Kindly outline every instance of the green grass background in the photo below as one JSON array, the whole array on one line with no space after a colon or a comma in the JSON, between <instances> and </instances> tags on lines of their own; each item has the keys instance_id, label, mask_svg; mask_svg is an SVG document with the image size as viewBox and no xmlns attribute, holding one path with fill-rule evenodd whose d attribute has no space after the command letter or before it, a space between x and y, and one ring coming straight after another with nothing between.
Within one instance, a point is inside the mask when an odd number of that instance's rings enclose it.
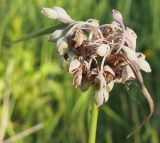
<instances>
[{"instance_id":1,"label":"green grass background","mask_svg":"<svg viewBox=\"0 0 160 143\"><path fill-rule=\"evenodd\" d=\"M9 110L9 114L6 128L5 139L13 136L39 123L44 123L44 128L37 132L22 139L15 141L15 143L87 143L88 131L88 125L90 117L91 105L93 101L94 93L91 89L83 94L79 89L75 89L72 85L71 80L71 76L59 67L59 61L54 45L48 42L48 34L31 40L15 43L11 42L27 34L43 28L56 25L58 23L43 16L40 12L42 7L51 7L56 5L61 6L76 20L86 20L90 18L94 18L99 19L101 24L111 22L111 13L112 9L116 9L122 12L126 26L130 27L135 30L138 36L137 43L137 51L143 52L147 55L147 59L151 65L152 73L149 74L143 73L145 83L153 98L155 105L155 109L154 114L148 123L134 136L128 139L125 138L132 130L136 126L141 122L149 111L148 105L137 85L137 84L116 85L110 95L109 101L105 105L100 108L96 143L160 143L160 0L72 0L1 0L0 3L0 122L3 118L2 111L3 99L8 93L10 96L10 101L8 106Z\"/></svg>"}]
</instances>

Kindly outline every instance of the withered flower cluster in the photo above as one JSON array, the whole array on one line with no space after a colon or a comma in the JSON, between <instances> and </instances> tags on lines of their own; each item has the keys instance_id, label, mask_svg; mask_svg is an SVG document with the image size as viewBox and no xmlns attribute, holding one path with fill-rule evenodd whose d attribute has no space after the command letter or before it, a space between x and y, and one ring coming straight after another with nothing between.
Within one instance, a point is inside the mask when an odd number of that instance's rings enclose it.
<instances>
[{"instance_id":1,"label":"withered flower cluster","mask_svg":"<svg viewBox=\"0 0 160 143\"><path fill-rule=\"evenodd\" d=\"M81 91L86 91L89 87L94 86L96 90L95 93L95 102L98 107L107 101L109 97L109 93L112 89L115 83L124 83L129 80L137 79L140 85L142 91L146 98L149 103L150 108L151 112L149 116L151 116L154 108L152 99L143 83L143 79L140 72L140 69L146 72L151 72L150 66L145 59L145 55L136 51L136 42L137 36L135 32L131 29L124 26L122 15L119 11L115 10L112 11L113 22L109 24L99 25L98 20L92 19L85 21L75 21L67 14L65 10L60 7L56 7L50 8L43 8L42 13L49 18L54 19L68 25L63 29L57 30L52 33L49 38L49 41L53 42L57 42L57 50L60 56L66 60L68 64L68 72L73 75L73 85L76 87L80 87Z\"/></svg>"}]
</instances>

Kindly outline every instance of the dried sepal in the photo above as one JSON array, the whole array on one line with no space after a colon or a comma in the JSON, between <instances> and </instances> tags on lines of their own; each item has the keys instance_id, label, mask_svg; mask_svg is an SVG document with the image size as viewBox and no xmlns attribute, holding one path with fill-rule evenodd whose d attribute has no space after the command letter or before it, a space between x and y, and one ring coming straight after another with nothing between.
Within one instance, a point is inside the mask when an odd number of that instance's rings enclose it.
<instances>
[{"instance_id":1,"label":"dried sepal","mask_svg":"<svg viewBox=\"0 0 160 143\"><path fill-rule=\"evenodd\" d=\"M115 73L112 68L111 68L107 65L105 65L103 69L104 69L104 72L107 72L113 75L114 77L115 75Z\"/></svg>"},{"instance_id":2,"label":"dried sepal","mask_svg":"<svg viewBox=\"0 0 160 143\"><path fill-rule=\"evenodd\" d=\"M72 45L75 49L76 48L82 45L82 44L86 39L87 41L87 37L83 34L82 30L78 29L75 31L74 32L72 39Z\"/></svg>"}]
</instances>

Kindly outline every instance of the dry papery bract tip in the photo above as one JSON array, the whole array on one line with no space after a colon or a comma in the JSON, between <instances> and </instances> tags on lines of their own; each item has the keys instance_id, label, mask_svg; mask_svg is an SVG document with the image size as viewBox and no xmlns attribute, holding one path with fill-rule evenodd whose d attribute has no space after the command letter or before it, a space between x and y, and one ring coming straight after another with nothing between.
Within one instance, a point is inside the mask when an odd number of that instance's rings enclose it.
<instances>
[{"instance_id":1,"label":"dry papery bract tip","mask_svg":"<svg viewBox=\"0 0 160 143\"><path fill-rule=\"evenodd\" d=\"M153 112L154 106L152 99L144 84L140 69L146 72L152 72L149 63L145 59L145 55L142 53L136 52L136 44L137 36L135 32L129 27L125 27L122 14L118 10L113 10L112 13L113 21L108 24L99 25L99 21L95 19L91 19L84 21L77 21L72 19L63 8L57 6L52 8L43 8L42 12L45 16L63 23L68 24L65 28L54 31L49 38L49 41L53 42L57 41L57 51L60 56L64 58L68 65L68 72L73 75L73 86L78 87L83 91L87 91L91 86L96 88L94 100L98 107L99 107L109 100L109 93L113 88L115 83L124 83L130 80L137 80L141 88L142 92L147 100L149 104L150 109L150 113L143 122L136 130L140 128L151 116Z\"/></svg>"}]
</instances>

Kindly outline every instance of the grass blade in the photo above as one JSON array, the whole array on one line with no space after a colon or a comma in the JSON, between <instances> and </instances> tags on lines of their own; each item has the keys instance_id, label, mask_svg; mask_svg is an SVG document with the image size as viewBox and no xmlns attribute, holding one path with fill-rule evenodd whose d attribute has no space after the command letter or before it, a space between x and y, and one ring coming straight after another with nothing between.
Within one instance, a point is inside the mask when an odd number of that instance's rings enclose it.
<instances>
[{"instance_id":1,"label":"grass blade","mask_svg":"<svg viewBox=\"0 0 160 143\"><path fill-rule=\"evenodd\" d=\"M34 32L28 34L12 42L16 43L29 40L37 37L51 33L55 30L56 30L64 25L60 24L57 24L59 25L56 25L45 28L40 29Z\"/></svg>"}]
</instances>

